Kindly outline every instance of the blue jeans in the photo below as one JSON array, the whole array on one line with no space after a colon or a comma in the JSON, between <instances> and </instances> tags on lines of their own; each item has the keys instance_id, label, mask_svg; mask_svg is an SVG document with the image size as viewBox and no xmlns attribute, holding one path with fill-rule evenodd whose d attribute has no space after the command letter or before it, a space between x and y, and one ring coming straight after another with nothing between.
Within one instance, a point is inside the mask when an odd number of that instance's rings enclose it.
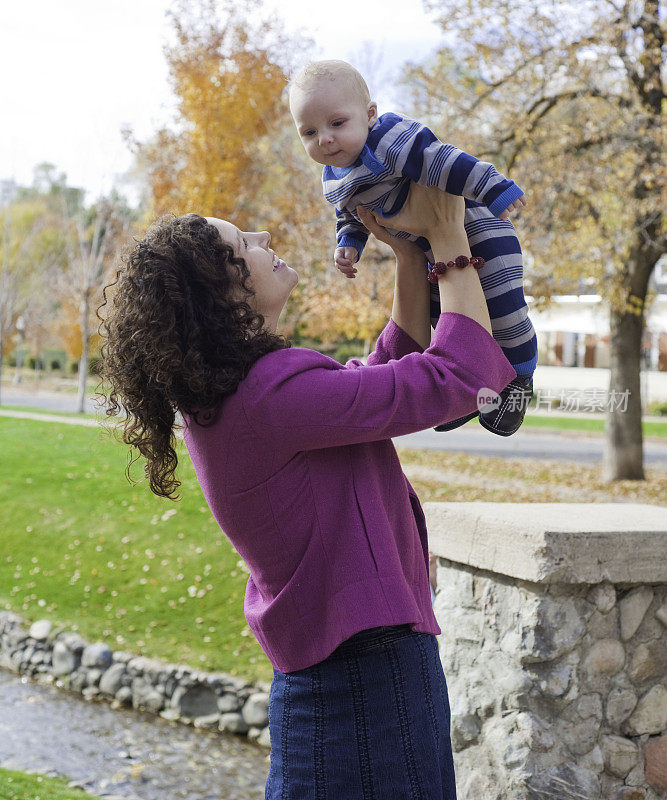
<instances>
[{"instance_id":1,"label":"blue jeans","mask_svg":"<svg viewBox=\"0 0 667 800\"><path fill-rule=\"evenodd\" d=\"M265 800L457 800L450 734L450 709L446 682L435 635L412 632L408 624L368 629L346 640L326 659L310 667L286 674L275 669L270 691L269 714L271 753Z\"/></svg>"}]
</instances>

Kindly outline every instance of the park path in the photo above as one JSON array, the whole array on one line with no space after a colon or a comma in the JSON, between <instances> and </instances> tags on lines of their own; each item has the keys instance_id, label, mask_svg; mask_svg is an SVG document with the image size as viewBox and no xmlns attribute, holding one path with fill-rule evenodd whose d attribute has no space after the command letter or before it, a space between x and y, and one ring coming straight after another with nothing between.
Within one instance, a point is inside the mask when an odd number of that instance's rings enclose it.
<instances>
[{"instance_id":1,"label":"park path","mask_svg":"<svg viewBox=\"0 0 667 800\"><path fill-rule=\"evenodd\" d=\"M556 432L524 427L512 437L495 436L479 426L470 425L442 434L430 429L394 438L394 444L398 447L468 453L483 456L544 460L577 463L600 464L603 456L604 435L600 433L566 430ZM30 419L93 427L101 426L98 420L32 411L20 411L0 408L0 416ZM644 459L645 465L667 471L667 441L663 438L644 437ZM176 431L176 436L182 439L182 431ZM446 479L443 473L440 479Z\"/></svg>"},{"instance_id":2,"label":"park path","mask_svg":"<svg viewBox=\"0 0 667 800\"><path fill-rule=\"evenodd\" d=\"M41 413L37 412L28 412L0 409L0 416L5 417L20 418L51 422L56 422L75 425L80 425L92 427L98 427L100 423L96 420L78 417L71 417L62 415Z\"/></svg>"}]
</instances>

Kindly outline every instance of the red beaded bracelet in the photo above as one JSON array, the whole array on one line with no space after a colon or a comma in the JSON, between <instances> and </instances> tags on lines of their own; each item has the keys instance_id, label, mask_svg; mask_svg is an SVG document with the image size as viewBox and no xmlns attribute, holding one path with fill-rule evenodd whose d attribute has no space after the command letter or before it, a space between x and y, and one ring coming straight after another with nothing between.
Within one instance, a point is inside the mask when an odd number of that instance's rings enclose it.
<instances>
[{"instance_id":1,"label":"red beaded bracelet","mask_svg":"<svg viewBox=\"0 0 667 800\"><path fill-rule=\"evenodd\" d=\"M438 283L438 276L444 274L447 269L455 267L462 268L470 264L477 270L484 266L485 260L481 257L475 257L469 258L464 255L459 255L454 261L444 262L436 262L432 267L428 274L428 281L433 284Z\"/></svg>"}]
</instances>

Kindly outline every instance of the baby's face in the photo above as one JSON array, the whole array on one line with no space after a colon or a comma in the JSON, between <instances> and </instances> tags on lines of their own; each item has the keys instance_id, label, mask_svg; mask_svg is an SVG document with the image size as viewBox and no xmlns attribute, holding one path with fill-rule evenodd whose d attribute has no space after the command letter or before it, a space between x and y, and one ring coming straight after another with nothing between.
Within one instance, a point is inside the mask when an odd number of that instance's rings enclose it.
<instances>
[{"instance_id":1,"label":"baby's face","mask_svg":"<svg viewBox=\"0 0 667 800\"><path fill-rule=\"evenodd\" d=\"M290 109L299 134L307 154L319 164L340 167L350 167L362 151L370 129L377 120L377 105L373 101L366 104L356 91L343 78L334 80L324 79L310 84L306 87L294 87L290 94Z\"/></svg>"}]
</instances>

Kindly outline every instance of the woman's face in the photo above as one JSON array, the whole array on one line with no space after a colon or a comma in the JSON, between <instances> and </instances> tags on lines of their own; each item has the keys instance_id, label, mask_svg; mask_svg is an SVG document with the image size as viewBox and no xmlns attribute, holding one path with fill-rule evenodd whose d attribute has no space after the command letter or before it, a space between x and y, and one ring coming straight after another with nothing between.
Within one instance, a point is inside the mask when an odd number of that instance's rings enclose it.
<instances>
[{"instance_id":1,"label":"woman's face","mask_svg":"<svg viewBox=\"0 0 667 800\"><path fill-rule=\"evenodd\" d=\"M230 222L214 218L206 218L207 222L217 228L224 242L232 247L236 256L244 259L250 273L249 284L256 294L250 301L253 308L264 316L265 320L264 328L275 333L277 328L278 319L292 290L298 282L297 272L279 259L269 247L271 238L269 232L243 232Z\"/></svg>"}]
</instances>

